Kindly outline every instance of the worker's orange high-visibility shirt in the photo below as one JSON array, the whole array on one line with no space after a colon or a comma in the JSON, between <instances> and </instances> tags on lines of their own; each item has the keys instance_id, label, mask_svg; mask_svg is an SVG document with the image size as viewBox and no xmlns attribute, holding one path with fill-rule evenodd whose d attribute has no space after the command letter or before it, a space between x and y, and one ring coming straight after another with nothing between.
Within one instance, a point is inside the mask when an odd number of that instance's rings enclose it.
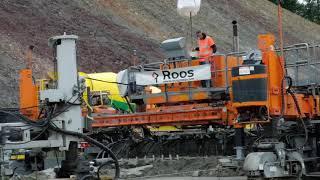
<instances>
[{"instance_id":1,"label":"worker's orange high-visibility shirt","mask_svg":"<svg viewBox=\"0 0 320 180\"><path fill-rule=\"evenodd\" d=\"M198 40L199 50L199 55L198 53L199 58L207 58L211 56L213 52L213 49L210 47L215 44L214 40L209 36L206 36L206 38L202 40L200 39Z\"/></svg>"}]
</instances>

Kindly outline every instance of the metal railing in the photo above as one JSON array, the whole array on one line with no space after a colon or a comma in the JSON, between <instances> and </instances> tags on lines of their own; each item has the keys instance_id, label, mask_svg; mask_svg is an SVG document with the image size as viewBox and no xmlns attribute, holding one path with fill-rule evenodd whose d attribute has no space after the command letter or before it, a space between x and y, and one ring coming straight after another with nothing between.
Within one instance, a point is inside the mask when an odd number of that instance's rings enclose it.
<instances>
[{"instance_id":1,"label":"metal railing","mask_svg":"<svg viewBox=\"0 0 320 180\"><path fill-rule=\"evenodd\" d=\"M231 86L229 83L229 79L231 79L231 77L229 77L229 72L233 71L232 70L232 67L229 67L228 62L229 57L233 56L234 57L235 57L237 62L237 66L240 66L243 59L242 57L246 55L249 52L242 51L244 52L232 52L225 55L225 71L224 69L225 77L225 83L226 81L225 86L228 91Z\"/></svg>"},{"instance_id":2,"label":"metal railing","mask_svg":"<svg viewBox=\"0 0 320 180\"><path fill-rule=\"evenodd\" d=\"M304 86L312 84L320 84L320 45L312 45L305 43L299 43L301 44L296 44L284 48L284 54L285 66L287 71L287 75L291 77L293 81L293 85L296 86ZM278 49L275 51L280 52Z\"/></svg>"},{"instance_id":3,"label":"metal railing","mask_svg":"<svg viewBox=\"0 0 320 180\"><path fill-rule=\"evenodd\" d=\"M320 84L320 45L310 45L306 43L299 43L284 48L284 53L285 65L288 75L292 78L294 86L303 86L313 84ZM244 51L245 52L233 52L226 54L217 54L212 56L223 56L225 66L221 69L214 68L211 72L213 74L223 73L223 79L225 84L223 86L219 86L219 88L224 88L227 92L232 85L228 83L231 75L232 67L229 67L229 63L230 57L235 58L236 58L237 64L236 66L241 66L242 64L243 57L249 53ZM149 71L153 71L160 70L161 66L165 66L170 64L182 62L186 62L190 65L193 60L189 59L181 59L177 60L165 60L160 62L156 62L147 64L143 64L138 66L133 66L128 68L128 77L129 83L135 81L134 72ZM144 87L136 86L135 88L140 89L136 92L142 93L140 95L144 95ZM275 50L280 56L280 49ZM212 89L216 88L215 84L212 84ZM216 78L218 76L213 76ZM129 96L131 95L129 92Z\"/></svg>"},{"instance_id":4,"label":"metal railing","mask_svg":"<svg viewBox=\"0 0 320 180\"><path fill-rule=\"evenodd\" d=\"M128 68L128 84L129 84L135 81L134 73L136 72L149 71L156 71L161 69L161 66L168 66L168 68L170 64L179 64L180 62L184 62L188 63L188 66L190 66L192 61L194 61L195 60L187 59L180 59L178 60L165 60L160 62L156 62L145 64L144 64L137 66L132 66ZM223 73L223 77L221 77L224 81L225 84L222 87L220 84L219 88L228 91L229 87L230 87L229 80L229 76L231 76L232 67L228 67L228 61L230 56L236 57L237 61L237 65L241 65L242 56L246 55L248 53L246 52L231 52L233 53L223 54L216 54L212 56L222 56L225 65L222 69L218 69L214 68L211 72L213 74ZM129 89L129 96L134 95L142 95L142 97L145 93L144 90L144 86L135 86L137 93L130 93L130 86ZM213 83L211 88L205 88L202 90L208 91L212 90L212 91L216 88L218 88ZM190 86L189 82L189 87L187 91L194 89L194 88ZM217 75L213 77L217 78ZM178 68L180 67L175 67Z\"/></svg>"}]
</instances>

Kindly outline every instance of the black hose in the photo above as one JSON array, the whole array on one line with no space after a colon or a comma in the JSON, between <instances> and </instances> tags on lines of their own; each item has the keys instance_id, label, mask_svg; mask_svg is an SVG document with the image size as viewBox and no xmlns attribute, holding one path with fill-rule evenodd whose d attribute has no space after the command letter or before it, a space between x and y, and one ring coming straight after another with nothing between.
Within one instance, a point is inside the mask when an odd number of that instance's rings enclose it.
<instances>
[{"instance_id":1,"label":"black hose","mask_svg":"<svg viewBox=\"0 0 320 180\"><path fill-rule=\"evenodd\" d=\"M27 124L32 126L39 127L45 127L48 123L49 121L46 119L37 121L33 121L24 116L20 114L15 113L7 111L0 110L0 113L3 113L9 115L15 119L19 121L22 121ZM44 124L41 123L45 122L44 123Z\"/></svg>"},{"instance_id":2,"label":"black hose","mask_svg":"<svg viewBox=\"0 0 320 180\"><path fill-rule=\"evenodd\" d=\"M308 131L303 119L302 119L301 115L302 117L302 113L300 107L298 103L298 101L295 95L290 88L289 90L288 88L288 92L292 97L293 99L297 110L299 115L299 119L301 122L303 126L305 134L305 139L304 144L300 147L297 148L300 149L301 149L307 144L308 140Z\"/></svg>"},{"instance_id":3,"label":"black hose","mask_svg":"<svg viewBox=\"0 0 320 180\"><path fill-rule=\"evenodd\" d=\"M85 140L91 144L92 144L102 149L109 154L112 159L114 160L115 166L115 170L116 170L114 179L118 179L120 176L120 168L119 163L117 158L114 154L108 147L94 139L86 135L81 133L64 130L54 126L51 123L49 126L51 130L55 131L56 132L61 133L66 135L75 136L79 138L81 138ZM100 165L99 169L101 167Z\"/></svg>"},{"instance_id":4,"label":"black hose","mask_svg":"<svg viewBox=\"0 0 320 180\"><path fill-rule=\"evenodd\" d=\"M281 114L279 118L279 119L282 118L283 118L285 109L285 96L284 85L285 77L284 77L281 82Z\"/></svg>"},{"instance_id":5,"label":"black hose","mask_svg":"<svg viewBox=\"0 0 320 180\"><path fill-rule=\"evenodd\" d=\"M134 111L129 101L127 96L124 97L124 98L132 114L133 112L134 114Z\"/></svg>"},{"instance_id":6,"label":"black hose","mask_svg":"<svg viewBox=\"0 0 320 180\"><path fill-rule=\"evenodd\" d=\"M285 95L284 82L287 78L288 82L288 89L286 90L287 92L291 91L292 83L292 78L289 76L284 76L283 80L282 78L281 87L281 113L280 118L283 118L285 109Z\"/></svg>"},{"instance_id":7,"label":"black hose","mask_svg":"<svg viewBox=\"0 0 320 180\"><path fill-rule=\"evenodd\" d=\"M100 172L101 168L109 164L111 162L108 162L104 163L98 167L97 172L97 178L100 180L101 179L100 176Z\"/></svg>"},{"instance_id":8,"label":"black hose","mask_svg":"<svg viewBox=\"0 0 320 180\"><path fill-rule=\"evenodd\" d=\"M114 154L108 147L96 140L84 134L76 132L64 130L59 128L53 124L52 125L51 120L67 110L68 109L74 105L69 105L62 111L55 113L51 112L48 118L42 119L35 122L20 114L17 114L6 111L4 111L0 109L0 112L7 114L18 120L22 121L32 126L41 127L45 128L40 134L44 132L48 129L63 134L73 136L77 136L75 137L81 138L94 145L102 149L109 154L112 159L114 160L115 166L116 171L114 179L118 179L120 176L120 168L119 163L117 158ZM78 98L73 102L71 103L74 103ZM44 124L41 123L45 122L44 123Z\"/></svg>"},{"instance_id":9,"label":"black hose","mask_svg":"<svg viewBox=\"0 0 320 180\"><path fill-rule=\"evenodd\" d=\"M123 85L129 86L131 84L126 83L122 83L113 81L107 81L99 79L91 78L87 77L83 77L86 79L93 80L93 81L97 81L101 82L114 84ZM137 85L136 83L136 86L139 86L144 87L146 85Z\"/></svg>"}]
</instances>

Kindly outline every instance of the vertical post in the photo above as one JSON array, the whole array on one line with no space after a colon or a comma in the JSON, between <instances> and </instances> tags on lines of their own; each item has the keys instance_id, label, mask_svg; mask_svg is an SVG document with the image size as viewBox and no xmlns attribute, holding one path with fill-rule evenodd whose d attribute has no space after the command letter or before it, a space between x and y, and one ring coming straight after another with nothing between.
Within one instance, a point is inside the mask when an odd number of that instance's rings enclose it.
<instances>
[{"instance_id":1,"label":"vertical post","mask_svg":"<svg viewBox=\"0 0 320 180\"><path fill-rule=\"evenodd\" d=\"M192 23L192 12L190 12L190 35L191 47L193 47L192 33L193 30L192 25L193 21Z\"/></svg>"},{"instance_id":2,"label":"vertical post","mask_svg":"<svg viewBox=\"0 0 320 180\"><path fill-rule=\"evenodd\" d=\"M27 51L26 56L27 64L26 62L27 66L27 69L32 69L32 64L33 52L34 46L32 45L30 45Z\"/></svg>"},{"instance_id":3,"label":"vertical post","mask_svg":"<svg viewBox=\"0 0 320 180\"><path fill-rule=\"evenodd\" d=\"M228 58L227 57L229 56L224 56L225 60L225 87L229 93L229 77L228 79L229 71L228 62Z\"/></svg>"},{"instance_id":4,"label":"vertical post","mask_svg":"<svg viewBox=\"0 0 320 180\"><path fill-rule=\"evenodd\" d=\"M84 119L86 119L85 125L86 127L84 128L88 129L86 130L90 132L92 129L92 118L91 120L92 115L93 111L92 113L92 107L91 109L92 105L91 92L90 87L87 87L87 93L88 105L91 107L87 108L88 110L88 117Z\"/></svg>"},{"instance_id":5,"label":"vertical post","mask_svg":"<svg viewBox=\"0 0 320 180\"><path fill-rule=\"evenodd\" d=\"M135 50L133 50L133 66L136 66L137 60L137 51Z\"/></svg>"},{"instance_id":6,"label":"vertical post","mask_svg":"<svg viewBox=\"0 0 320 180\"><path fill-rule=\"evenodd\" d=\"M280 63L283 69L283 75L285 75L285 61L284 57L283 38L283 31L282 14L282 5L281 7L282 0L278 0L278 30L280 41L280 54L281 52L280 60L281 62Z\"/></svg>"},{"instance_id":7,"label":"vertical post","mask_svg":"<svg viewBox=\"0 0 320 180\"><path fill-rule=\"evenodd\" d=\"M232 20L233 28L233 52L238 52L240 51L239 47L239 43L238 28L237 22L235 19L233 22Z\"/></svg>"},{"instance_id":8,"label":"vertical post","mask_svg":"<svg viewBox=\"0 0 320 180\"><path fill-rule=\"evenodd\" d=\"M5 163L4 158L4 153L2 148L0 148L0 162L2 162L0 165L0 174L1 180L4 180L5 173L4 172L4 161Z\"/></svg>"},{"instance_id":9,"label":"vertical post","mask_svg":"<svg viewBox=\"0 0 320 180\"><path fill-rule=\"evenodd\" d=\"M235 139L235 145L234 149L236 150L236 159L239 160L243 160L244 158L244 130L241 126L241 128L235 128L235 136L234 141Z\"/></svg>"}]
</instances>

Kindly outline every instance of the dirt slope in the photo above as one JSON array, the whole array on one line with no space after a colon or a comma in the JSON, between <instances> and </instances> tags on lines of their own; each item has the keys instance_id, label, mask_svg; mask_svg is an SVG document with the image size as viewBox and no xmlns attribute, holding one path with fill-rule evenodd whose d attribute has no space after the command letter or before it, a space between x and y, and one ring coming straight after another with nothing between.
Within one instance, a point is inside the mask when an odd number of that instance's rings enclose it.
<instances>
[{"instance_id":1,"label":"dirt slope","mask_svg":"<svg viewBox=\"0 0 320 180\"><path fill-rule=\"evenodd\" d=\"M198 29L204 30L214 37L218 46L221 51L229 51L232 46L232 20L238 20L240 27L240 43L243 50L250 48L255 47L257 35L261 33L272 33L277 34L277 6L265 0L202 0L202 5L199 14L193 18L194 25L193 26L194 31ZM110 9L116 14L126 20L131 26L140 28L144 32L145 32L151 37L160 41L164 40L173 36L182 36L187 34L189 30L188 23L189 19L179 16L176 10L176 1L168 0L119 0L115 1L109 0L98 0L99 3ZM284 10L284 20L285 44L304 42L320 41L320 26L310 22L288 11Z\"/></svg>"},{"instance_id":2,"label":"dirt slope","mask_svg":"<svg viewBox=\"0 0 320 180\"><path fill-rule=\"evenodd\" d=\"M78 58L79 70L87 72L110 71L118 71L130 65L133 50L136 49L141 61L154 61L163 57L158 43L168 38L188 35L188 19L179 16L176 11L176 0L49 0L1 0L0 5L0 81L1 107L8 106L17 106L17 90L18 70L25 66L25 50L30 44L35 46L34 70L37 79L52 67L52 53L47 44L47 39L53 35L59 35L65 32L80 36L78 47ZM199 29L206 31L215 38L220 52L228 52L231 48L231 21L235 19L240 23L240 43L243 50L255 47L257 34L268 32L275 33L277 25L276 16L276 6L265 0L204 0L199 14L194 19L194 30ZM284 12L285 44L291 43L320 41L320 27L289 12Z\"/></svg>"}]
</instances>

